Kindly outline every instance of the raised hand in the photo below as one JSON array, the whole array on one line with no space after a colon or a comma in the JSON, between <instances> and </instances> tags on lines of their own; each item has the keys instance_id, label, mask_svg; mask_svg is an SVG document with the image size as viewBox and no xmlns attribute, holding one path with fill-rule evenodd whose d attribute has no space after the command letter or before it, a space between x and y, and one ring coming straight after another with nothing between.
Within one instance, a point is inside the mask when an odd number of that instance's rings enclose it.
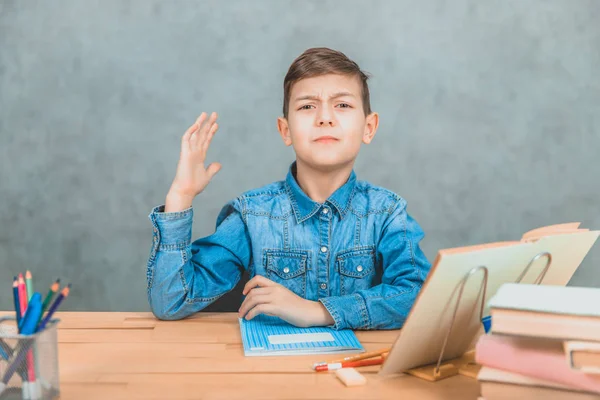
<instances>
[{"instance_id":1,"label":"raised hand","mask_svg":"<svg viewBox=\"0 0 600 400\"><path fill-rule=\"evenodd\" d=\"M203 191L215 175L221 168L221 164L215 162L205 167L206 154L212 140L218 129L217 119L217 115L214 111L207 120L207 115L204 111L192 126L189 127L182 137L180 156L175 176L165 202L165 212L169 212L180 211L190 207L194 198Z\"/></svg>"}]
</instances>

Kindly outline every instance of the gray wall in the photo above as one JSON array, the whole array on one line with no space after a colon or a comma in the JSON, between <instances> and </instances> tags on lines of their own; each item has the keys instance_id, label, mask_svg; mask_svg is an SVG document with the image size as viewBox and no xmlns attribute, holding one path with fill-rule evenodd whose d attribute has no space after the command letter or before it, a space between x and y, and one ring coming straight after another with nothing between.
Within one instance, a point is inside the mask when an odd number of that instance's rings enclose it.
<instances>
[{"instance_id":1,"label":"gray wall","mask_svg":"<svg viewBox=\"0 0 600 400\"><path fill-rule=\"evenodd\" d=\"M355 165L358 177L389 188L407 198L410 213L419 221L428 235L422 246L431 261L440 248L519 238L524 231L549 224L580 220L586 228L600 229L600 158L600 1L546 1L496 0L342 2L240 1L90 1L64 0L59 2L0 0L0 270L0 310L12 307L10 285L13 274L28 268L34 272L40 291L57 276L76 285L64 310L146 310L145 271L152 235L148 214L153 206L162 203L175 171L180 136L201 111L219 111L221 128L211 147L210 158L222 162L224 170L195 202L194 238L212 233L220 206L243 191L283 178L294 155L291 149L284 147L276 131L276 117L280 115L283 77L292 60L309 46L328 46L345 52L371 74L372 106L382 115L377 140L364 148ZM600 247L597 243L572 280L571 285L600 286Z\"/></svg>"}]
</instances>

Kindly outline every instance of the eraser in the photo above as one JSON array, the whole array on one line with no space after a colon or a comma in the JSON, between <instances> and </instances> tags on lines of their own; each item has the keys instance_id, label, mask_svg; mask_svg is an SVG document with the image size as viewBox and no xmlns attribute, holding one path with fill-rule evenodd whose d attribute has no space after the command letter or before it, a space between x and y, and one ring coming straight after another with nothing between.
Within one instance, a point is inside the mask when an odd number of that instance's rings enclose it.
<instances>
[{"instance_id":1,"label":"eraser","mask_svg":"<svg viewBox=\"0 0 600 400\"><path fill-rule=\"evenodd\" d=\"M353 368L343 368L335 370L336 376L347 386L357 386L366 384L366 378L355 369Z\"/></svg>"}]
</instances>

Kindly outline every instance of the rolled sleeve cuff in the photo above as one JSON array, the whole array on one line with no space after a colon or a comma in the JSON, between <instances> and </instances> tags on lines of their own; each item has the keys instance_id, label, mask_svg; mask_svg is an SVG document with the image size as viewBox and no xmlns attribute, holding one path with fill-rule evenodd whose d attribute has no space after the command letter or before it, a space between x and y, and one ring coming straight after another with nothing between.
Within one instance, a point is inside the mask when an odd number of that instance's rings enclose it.
<instances>
[{"instance_id":1,"label":"rolled sleeve cuff","mask_svg":"<svg viewBox=\"0 0 600 400\"><path fill-rule=\"evenodd\" d=\"M164 213L164 205L154 207L148 218L151 220L154 227L154 233L159 241L159 245L164 248L181 248L190 245L192 234L193 211L192 207L182 211Z\"/></svg>"},{"instance_id":2,"label":"rolled sleeve cuff","mask_svg":"<svg viewBox=\"0 0 600 400\"><path fill-rule=\"evenodd\" d=\"M351 295L330 297L319 299L320 303L321 302L331 315L334 321L332 328L337 330L346 329L368 329L370 324L369 317L365 301L361 295L357 293Z\"/></svg>"}]
</instances>

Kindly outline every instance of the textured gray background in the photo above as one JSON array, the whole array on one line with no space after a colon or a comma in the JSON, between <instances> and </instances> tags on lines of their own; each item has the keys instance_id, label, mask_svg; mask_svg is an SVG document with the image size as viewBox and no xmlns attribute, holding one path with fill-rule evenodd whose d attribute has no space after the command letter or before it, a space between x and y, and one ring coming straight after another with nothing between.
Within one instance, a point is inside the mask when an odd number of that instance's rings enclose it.
<instances>
[{"instance_id":1,"label":"textured gray background","mask_svg":"<svg viewBox=\"0 0 600 400\"><path fill-rule=\"evenodd\" d=\"M11 308L11 278L16 272L31 268L41 291L57 276L76 284L64 310L146 310L145 271L152 235L148 214L153 206L163 202L175 170L180 136L201 111L219 111L221 128L211 147L210 158L222 162L223 170L195 203L194 238L212 233L220 206L241 192L283 178L294 155L279 139L275 121L281 110L283 78L292 60L308 47L327 46L341 50L371 73L372 106L381 114L381 127L373 144L364 148L355 165L359 177L389 188L407 198L410 212L428 233L422 247L432 261L437 249L490 241L518 239L524 231L548 224L582 220L583 226L600 230L600 23L600 1L483 1L479 0L350 2L284 1L92 1L64 0L57 2L0 0L0 283L0 309ZM600 287L600 248L597 243L570 284Z\"/></svg>"}]
</instances>

